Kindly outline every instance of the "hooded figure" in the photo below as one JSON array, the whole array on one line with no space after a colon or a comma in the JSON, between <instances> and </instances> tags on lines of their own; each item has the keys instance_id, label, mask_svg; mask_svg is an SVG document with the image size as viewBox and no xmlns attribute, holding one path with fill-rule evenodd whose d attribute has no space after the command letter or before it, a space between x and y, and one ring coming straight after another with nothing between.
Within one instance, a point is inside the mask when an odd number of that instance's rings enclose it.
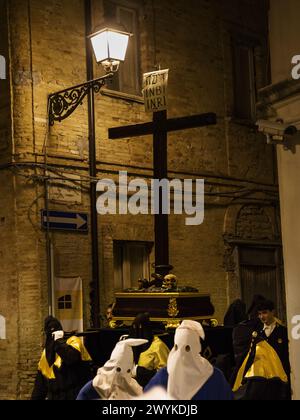
<instances>
[{"instance_id":1,"label":"hooded figure","mask_svg":"<svg viewBox=\"0 0 300 420\"><path fill-rule=\"evenodd\" d=\"M235 360L236 367L233 372L231 380L232 384L234 383L237 372L237 370L249 351L252 339L252 332L258 332L262 329L263 325L258 316L258 305L266 300L262 295L254 295L253 300L247 312L248 319L240 323L234 327L232 336L233 340L233 348Z\"/></svg>"},{"instance_id":2,"label":"hooded figure","mask_svg":"<svg viewBox=\"0 0 300 420\"><path fill-rule=\"evenodd\" d=\"M133 347L141 346L147 343L147 340L141 339L126 339L117 343L112 353L109 361L107 361L103 367L99 369L95 378L84 386L78 395L77 400L103 399L106 400L126 400L138 397L143 394L143 389L132 376L132 373L134 366Z\"/></svg>"},{"instance_id":3,"label":"hooded figure","mask_svg":"<svg viewBox=\"0 0 300 420\"><path fill-rule=\"evenodd\" d=\"M241 299L236 299L229 307L224 317L224 326L233 327L246 320L247 320L246 305Z\"/></svg>"},{"instance_id":4,"label":"hooded figure","mask_svg":"<svg viewBox=\"0 0 300 420\"><path fill-rule=\"evenodd\" d=\"M210 364L206 359L201 356L201 347L200 338L204 339L205 335L201 324L195 321L185 320L181 324L176 330L174 340L174 346L170 353L167 364L167 368L161 369L153 378L145 389L147 391L156 386L161 386L167 389L168 395L177 400L233 400L233 395L229 385L226 381L222 372Z\"/></svg>"},{"instance_id":5,"label":"hooded figure","mask_svg":"<svg viewBox=\"0 0 300 420\"><path fill-rule=\"evenodd\" d=\"M179 400L190 400L196 393L207 381L213 374L213 367L206 359L201 356L201 348L200 337L204 340L205 336L204 331L200 323L186 320L176 330L174 341L174 346L169 356L167 367L169 377L167 390L170 395ZM182 378L184 380L178 380L178 378Z\"/></svg>"},{"instance_id":6,"label":"hooded figure","mask_svg":"<svg viewBox=\"0 0 300 420\"><path fill-rule=\"evenodd\" d=\"M44 331L46 336L45 349L47 361L50 367L54 364L56 356L55 349L55 341L53 338L53 333L60 331L63 331L63 328L59 320L51 316L49 316L45 319L44 324Z\"/></svg>"},{"instance_id":7,"label":"hooded figure","mask_svg":"<svg viewBox=\"0 0 300 420\"><path fill-rule=\"evenodd\" d=\"M80 338L73 335L68 338L64 338L64 332L61 324L59 320L49 315L44 322L44 331L46 336L45 345L39 363L33 391L31 397L32 400L75 400L79 390L92 376L92 360Z\"/></svg>"}]
</instances>

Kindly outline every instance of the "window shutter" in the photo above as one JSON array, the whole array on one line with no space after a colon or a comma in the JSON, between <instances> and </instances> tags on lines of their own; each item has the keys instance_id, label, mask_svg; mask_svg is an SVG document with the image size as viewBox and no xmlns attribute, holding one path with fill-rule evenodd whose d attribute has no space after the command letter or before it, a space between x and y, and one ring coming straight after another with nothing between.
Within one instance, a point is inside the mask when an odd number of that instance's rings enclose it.
<instances>
[{"instance_id":1,"label":"window shutter","mask_svg":"<svg viewBox=\"0 0 300 420\"><path fill-rule=\"evenodd\" d=\"M115 21L123 27L125 31L133 34L129 41L125 62L120 64L119 72L115 76L108 84L109 89L133 95L141 96L141 90L139 72L139 60L138 37L138 14L137 10L120 5L109 0L104 0L104 17L107 22L111 21Z\"/></svg>"}]
</instances>

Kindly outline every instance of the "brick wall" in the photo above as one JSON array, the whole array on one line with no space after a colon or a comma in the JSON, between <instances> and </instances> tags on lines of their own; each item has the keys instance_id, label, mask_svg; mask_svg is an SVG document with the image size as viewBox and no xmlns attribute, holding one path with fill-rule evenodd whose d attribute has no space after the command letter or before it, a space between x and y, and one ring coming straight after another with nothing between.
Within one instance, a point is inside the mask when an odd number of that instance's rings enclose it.
<instances>
[{"instance_id":1,"label":"brick wall","mask_svg":"<svg viewBox=\"0 0 300 420\"><path fill-rule=\"evenodd\" d=\"M19 300L18 285L18 273L14 262L17 260L15 228L14 205L14 198L13 194L14 188L14 178L9 171L1 171L1 177L0 210L0 256L1 260L0 269L1 288L0 299L0 313L6 320L6 340L0 340L0 365L1 377L0 392L1 398L7 399L16 396L18 392L19 379L17 374L18 356L17 350L19 329L18 322L19 318L18 305Z\"/></svg>"},{"instance_id":2,"label":"brick wall","mask_svg":"<svg viewBox=\"0 0 300 420\"><path fill-rule=\"evenodd\" d=\"M0 163L3 164L11 160L11 142L9 126L10 116L10 111L9 78L9 65L8 42L8 28L7 17L6 2L2 0L0 2L0 34L1 38L0 49L0 55L4 58L6 66L6 79L0 79Z\"/></svg>"}]
</instances>

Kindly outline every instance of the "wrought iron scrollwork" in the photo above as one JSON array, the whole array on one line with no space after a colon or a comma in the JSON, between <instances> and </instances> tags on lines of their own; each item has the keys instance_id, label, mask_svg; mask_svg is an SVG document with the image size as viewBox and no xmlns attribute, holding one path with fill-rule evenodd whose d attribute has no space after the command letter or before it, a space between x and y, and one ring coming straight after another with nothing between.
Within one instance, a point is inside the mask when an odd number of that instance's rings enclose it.
<instances>
[{"instance_id":1,"label":"wrought iron scrollwork","mask_svg":"<svg viewBox=\"0 0 300 420\"><path fill-rule=\"evenodd\" d=\"M79 105L82 105L84 99L92 88L97 95L105 84L108 79L112 78L113 74L114 73L110 73L102 77L64 90L53 94L49 96L49 123L52 127L56 121L60 122L67 118L76 110Z\"/></svg>"}]
</instances>

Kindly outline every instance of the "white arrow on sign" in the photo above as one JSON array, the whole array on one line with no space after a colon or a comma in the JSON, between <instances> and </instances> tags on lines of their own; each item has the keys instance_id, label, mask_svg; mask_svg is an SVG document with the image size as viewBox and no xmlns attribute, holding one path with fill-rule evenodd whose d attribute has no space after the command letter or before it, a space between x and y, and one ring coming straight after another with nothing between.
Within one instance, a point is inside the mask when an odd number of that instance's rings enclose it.
<instances>
[{"instance_id":1,"label":"white arrow on sign","mask_svg":"<svg viewBox=\"0 0 300 420\"><path fill-rule=\"evenodd\" d=\"M76 214L76 218L71 218L55 217L51 217L51 215L48 219L47 216L44 216L44 222L45 224L49 223L66 224L72 224L76 225L76 228L79 229L88 223L87 222L85 219L84 219L78 214Z\"/></svg>"}]
</instances>

